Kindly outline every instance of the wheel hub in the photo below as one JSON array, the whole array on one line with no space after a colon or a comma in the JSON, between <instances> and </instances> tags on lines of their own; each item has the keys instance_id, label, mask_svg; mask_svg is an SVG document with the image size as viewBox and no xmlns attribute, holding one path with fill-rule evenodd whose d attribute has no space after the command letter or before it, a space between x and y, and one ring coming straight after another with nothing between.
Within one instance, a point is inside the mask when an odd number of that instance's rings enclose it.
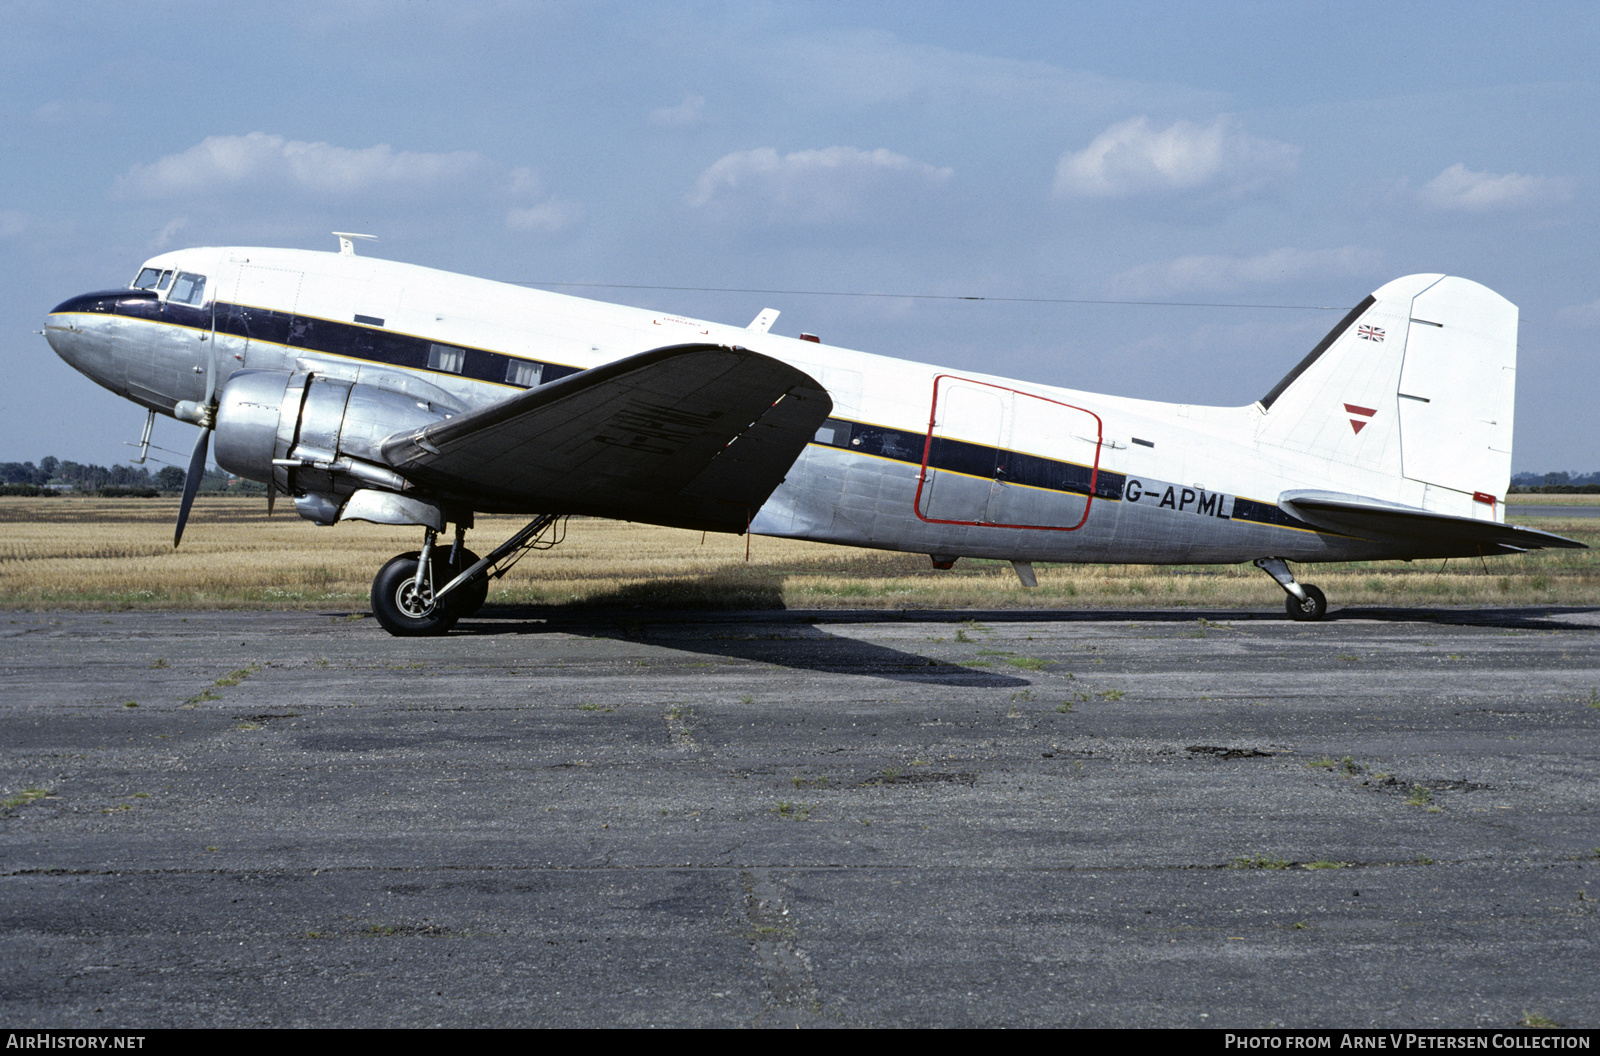
<instances>
[{"instance_id":1,"label":"wheel hub","mask_svg":"<svg viewBox=\"0 0 1600 1056\"><path fill-rule=\"evenodd\" d=\"M413 579L401 584L394 595L397 608L408 617L415 619L424 619L432 613L434 606L432 587L424 585L420 590Z\"/></svg>"}]
</instances>

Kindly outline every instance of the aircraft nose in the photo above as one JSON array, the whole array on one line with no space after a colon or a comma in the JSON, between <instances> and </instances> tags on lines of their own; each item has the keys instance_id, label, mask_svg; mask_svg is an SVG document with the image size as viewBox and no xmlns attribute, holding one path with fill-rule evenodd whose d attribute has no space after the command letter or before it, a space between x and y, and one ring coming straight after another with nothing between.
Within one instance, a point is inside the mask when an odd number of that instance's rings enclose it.
<instances>
[{"instance_id":1,"label":"aircraft nose","mask_svg":"<svg viewBox=\"0 0 1600 1056\"><path fill-rule=\"evenodd\" d=\"M51 310L50 315L75 314L93 312L109 313L113 310L117 296L128 291L100 291L76 295L64 301Z\"/></svg>"},{"instance_id":2,"label":"aircraft nose","mask_svg":"<svg viewBox=\"0 0 1600 1056\"><path fill-rule=\"evenodd\" d=\"M94 380L108 387L114 387L111 327L119 301L136 292L124 290L85 293L68 299L51 310L45 324L44 334L52 349L67 363Z\"/></svg>"},{"instance_id":3,"label":"aircraft nose","mask_svg":"<svg viewBox=\"0 0 1600 1056\"><path fill-rule=\"evenodd\" d=\"M45 322L43 333L52 349L68 364L80 370L85 370L82 364L87 343L84 339L85 330L80 316L95 311L100 301L92 293L69 298L51 310Z\"/></svg>"}]
</instances>

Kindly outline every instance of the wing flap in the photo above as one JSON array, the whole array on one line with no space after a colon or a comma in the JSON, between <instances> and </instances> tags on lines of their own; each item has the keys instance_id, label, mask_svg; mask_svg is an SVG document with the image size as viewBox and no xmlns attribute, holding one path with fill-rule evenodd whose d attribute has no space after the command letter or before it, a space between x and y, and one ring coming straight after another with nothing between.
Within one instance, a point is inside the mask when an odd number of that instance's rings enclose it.
<instances>
[{"instance_id":1,"label":"wing flap","mask_svg":"<svg viewBox=\"0 0 1600 1056\"><path fill-rule=\"evenodd\" d=\"M1586 544L1549 533L1514 525L1443 514L1366 497L1320 491L1291 491L1280 494L1279 505L1297 517L1317 527L1362 538L1405 539L1424 544L1431 556L1471 556L1476 554L1513 553L1546 548L1586 548Z\"/></svg>"},{"instance_id":2,"label":"wing flap","mask_svg":"<svg viewBox=\"0 0 1600 1056\"><path fill-rule=\"evenodd\" d=\"M820 384L800 370L744 348L713 345L683 345L654 350L584 371L448 420L388 438L381 447L386 461L414 482L483 511L558 511L721 531L743 531L832 410L832 401Z\"/></svg>"}]
</instances>

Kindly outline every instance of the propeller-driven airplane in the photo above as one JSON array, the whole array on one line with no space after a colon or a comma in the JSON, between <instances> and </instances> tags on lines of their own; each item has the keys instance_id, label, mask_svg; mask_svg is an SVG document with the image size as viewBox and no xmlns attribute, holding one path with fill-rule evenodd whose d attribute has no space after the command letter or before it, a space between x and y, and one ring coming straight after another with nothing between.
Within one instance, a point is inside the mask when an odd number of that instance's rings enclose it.
<instances>
[{"instance_id":1,"label":"propeller-driven airplane","mask_svg":"<svg viewBox=\"0 0 1600 1056\"><path fill-rule=\"evenodd\" d=\"M73 297L51 311L44 333L55 352L94 381L150 410L159 413L200 426L173 541L180 541L214 434L217 464L289 497L301 515L323 526L351 519L422 527L422 547L385 563L372 584L373 612L393 635L439 635L484 603L489 583L564 514L588 515L703 530L780 536L927 554L940 569L964 557L1008 560L1029 587L1035 562L1255 563L1282 586L1291 618L1320 620L1328 604L1320 589L1297 581L1286 563L1477 556L1584 544L1503 521L1510 470L1518 309L1499 295L1466 279L1424 273L1390 281L1355 307L1262 399L1243 407L1188 406L1109 396L888 358L772 334L773 309L740 328L534 290L355 254L354 235L340 234L340 252L207 247L164 253L146 262L128 287ZM481 559L464 546L476 512L531 514L532 522Z\"/></svg>"}]
</instances>

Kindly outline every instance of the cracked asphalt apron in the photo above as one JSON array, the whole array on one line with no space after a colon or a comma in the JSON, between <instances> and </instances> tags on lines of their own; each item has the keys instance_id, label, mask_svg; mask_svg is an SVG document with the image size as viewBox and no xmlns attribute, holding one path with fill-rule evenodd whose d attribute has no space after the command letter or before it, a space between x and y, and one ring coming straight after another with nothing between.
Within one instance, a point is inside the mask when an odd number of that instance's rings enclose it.
<instances>
[{"instance_id":1,"label":"cracked asphalt apron","mask_svg":"<svg viewBox=\"0 0 1600 1056\"><path fill-rule=\"evenodd\" d=\"M1529 1011L1572 1027L1600 1023L1600 611L1342 609L1315 626L1243 612L571 612L490 608L445 639L393 639L360 613L9 613L0 619L0 1010L11 1027L352 1026L1513 1026Z\"/></svg>"}]
</instances>

